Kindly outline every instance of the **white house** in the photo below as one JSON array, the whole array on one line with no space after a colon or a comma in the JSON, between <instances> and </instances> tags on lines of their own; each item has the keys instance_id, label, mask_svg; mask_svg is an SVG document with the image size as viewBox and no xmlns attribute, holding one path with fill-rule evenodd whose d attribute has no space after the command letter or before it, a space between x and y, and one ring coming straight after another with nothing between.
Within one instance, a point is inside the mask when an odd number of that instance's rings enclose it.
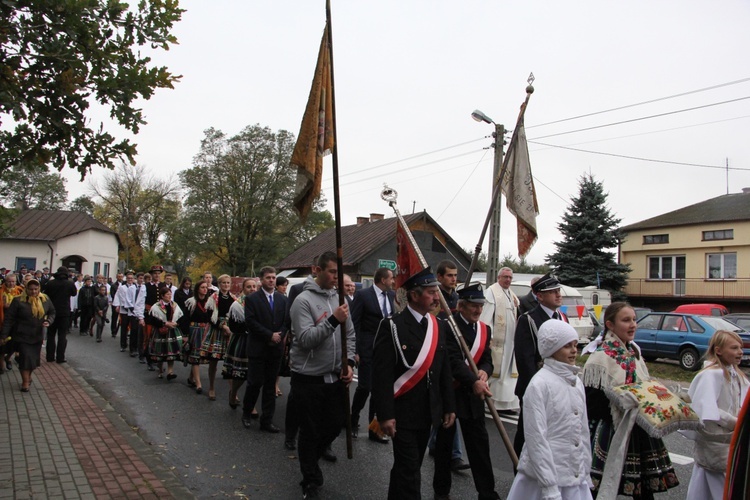
<instances>
[{"instance_id":1,"label":"white house","mask_svg":"<svg viewBox=\"0 0 750 500\"><path fill-rule=\"evenodd\" d=\"M117 271L118 255L120 244L118 234L86 213L74 211L25 210L11 223L5 236L0 239L0 266L17 271L23 266L30 270L48 267L53 274L59 266L64 266L75 272L94 275L102 274L106 277L114 277Z\"/></svg>"}]
</instances>

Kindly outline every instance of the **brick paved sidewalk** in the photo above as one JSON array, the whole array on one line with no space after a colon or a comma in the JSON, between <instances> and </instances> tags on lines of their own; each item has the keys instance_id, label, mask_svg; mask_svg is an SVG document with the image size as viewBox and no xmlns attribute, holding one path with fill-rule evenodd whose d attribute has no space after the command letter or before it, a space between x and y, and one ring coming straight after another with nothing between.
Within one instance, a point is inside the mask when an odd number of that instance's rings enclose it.
<instances>
[{"instance_id":1,"label":"brick paved sidewalk","mask_svg":"<svg viewBox=\"0 0 750 500\"><path fill-rule=\"evenodd\" d=\"M69 365L44 362L34 373L30 393L22 393L20 374L17 366L0 376L1 401L0 418L0 442L6 445L0 447L0 499L65 498L85 499L104 498L190 498L194 497L163 464L153 452L99 394L94 391Z\"/></svg>"}]
</instances>

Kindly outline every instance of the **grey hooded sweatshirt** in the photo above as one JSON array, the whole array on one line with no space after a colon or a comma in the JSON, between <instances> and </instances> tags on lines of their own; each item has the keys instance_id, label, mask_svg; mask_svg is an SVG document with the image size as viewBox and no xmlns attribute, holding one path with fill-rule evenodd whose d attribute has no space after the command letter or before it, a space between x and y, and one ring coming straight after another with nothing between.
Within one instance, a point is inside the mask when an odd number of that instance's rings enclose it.
<instances>
[{"instance_id":1,"label":"grey hooded sweatshirt","mask_svg":"<svg viewBox=\"0 0 750 500\"><path fill-rule=\"evenodd\" d=\"M302 292L295 298L290 311L292 326L293 343L290 353L290 371L309 376L323 376L326 383L332 383L338 380L340 375L342 356L340 323L333 315L333 311L339 306L337 289L324 290L313 280L306 280ZM345 324L347 335L347 352L350 366L354 365L355 341L355 331L351 317L348 317Z\"/></svg>"}]
</instances>

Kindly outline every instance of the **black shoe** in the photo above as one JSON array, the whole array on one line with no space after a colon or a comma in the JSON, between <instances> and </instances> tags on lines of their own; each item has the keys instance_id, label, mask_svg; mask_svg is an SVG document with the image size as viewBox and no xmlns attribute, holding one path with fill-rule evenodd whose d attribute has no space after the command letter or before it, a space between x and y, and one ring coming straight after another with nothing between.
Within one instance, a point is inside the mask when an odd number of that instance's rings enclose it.
<instances>
[{"instance_id":1,"label":"black shoe","mask_svg":"<svg viewBox=\"0 0 750 500\"><path fill-rule=\"evenodd\" d=\"M332 451L331 447L330 446L325 449L322 455L322 458L327 461L332 463L337 461L337 457Z\"/></svg>"},{"instance_id":2,"label":"black shoe","mask_svg":"<svg viewBox=\"0 0 750 500\"><path fill-rule=\"evenodd\" d=\"M168 373L166 377L166 379L171 381L177 377L177 375L173 373Z\"/></svg>"},{"instance_id":3,"label":"black shoe","mask_svg":"<svg viewBox=\"0 0 750 500\"><path fill-rule=\"evenodd\" d=\"M53 358L48 358L50 357L46 358L46 361L52 363L50 362L55 362L55 359Z\"/></svg>"},{"instance_id":4,"label":"black shoe","mask_svg":"<svg viewBox=\"0 0 750 500\"><path fill-rule=\"evenodd\" d=\"M250 419L243 417L242 419L242 423L245 428L248 429L252 427L253 423L254 422Z\"/></svg>"},{"instance_id":5,"label":"black shoe","mask_svg":"<svg viewBox=\"0 0 750 500\"><path fill-rule=\"evenodd\" d=\"M266 432L270 433L275 434L280 432L280 429L272 423L268 423L270 424L263 424L260 426L260 430Z\"/></svg>"},{"instance_id":6,"label":"black shoe","mask_svg":"<svg viewBox=\"0 0 750 500\"><path fill-rule=\"evenodd\" d=\"M147 361L146 360L144 357L140 357L139 359L139 363L142 364L146 364Z\"/></svg>"},{"instance_id":7,"label":"black shoe","mask_svg":"<svg viewBox=\"0 0 750 500\"><path fill-rule=\"evenodd\" d=\"M155 369L154 365L153 364L149 364L147 368L149 372L150 371L154 371Z\"/></svg>"},{"instance_id":8,"label":"black shoe","mask_svg":"<svg viewBox=\"0 0 750 500\"><path fill-rule=\"evenodd\" d=\"M137 352L130 352L130 357L132 357L133 358L138 356Z\"/></svg>"},{"instance_id":9,"label":"black shoe","mask_svg":"<svg viewBox=\"0 0 750 500\"><path fill-rule=\"evenodd\" d=\"M102 341L102 339L101 338L97 338L96 341L97 343L101 343Z\"/></svg>"},{"instance_id":10,"label":"black shoe","mask_svg":"<svg viewBox=\"0 0 750 500\"><path fill-rule=\"evenodd\" d=\"M319 493L317 485L313 484L308 485L303 487L303 496L302 494L303 499L312 499L319 498Z\"/></svg>"},{"instance_id":11,"label":"black shoe","mask_svg":"<svg viewBox=\"0 0 750 500\"><path fill-rule=\"evenodd\" d=\"M187 378L187 383L189 387L196 387L196 383L191 378Z\"/></svg>"},{"instance_id":12,"label":"black shoe","mask_svg":"<svg viewBox=\"0 0 750 500\"><path fill-rule=\"evenodd\" d=\"M358 438L358 426L352 426L351 432L352 438Z\"/></svg>"},{"instance_id":13,"label":"black shoe","mask_svg":"<svg viewBox=\"0 0 750 500\"><path fill-rule=\"evenodd\" d=\"M126 352L126 348L120 348L120 352Z\"/></svg>"},{"instance_id":14,"label":"black shoe","mask_svg":"<svg viewBox=\"0 0 750 500\"><path fill-rule=\"evenodd\" d=\"M384 444L387 444L389 441L388 437L384 435L379 435L372 431L368 431L368 438L369 440Z\"/></svg>"},{"instance_id":15,"label":"black shoe","mask_svg":"<svg viewBox=\"0 0 750 500\"><path fill-rule=\"evenodd\" d=\"M465 462L460 458L455 458L451 460L450 465L451 471L456 472L464 470L470 469L470 464L469 464Z\"/></svg>"},{"instance_id":16,"label":"black shoe","mask_svg":"<svg viewBox=\"0 0 750 500\"><path fill-rule=\"evenodd\" d=\"M6 370L8 371L12 371L12 362L10 360L6 360L5 366L6 364Z\"/></svg>"},{"instance_id":17,"label":"black shoe","mask_svg":"<svg viewBox=\"0 0 750 500\"><path fill-rule=\"evenodd\" d=\"M294 439L289 439L285 440L284 445L285 449L292 451L296 449L296 444Z\"/></svg>"},{"instance_id":18,"label":"black shoe","mask_svg":"<svg viewBox=\"0 0 750 500\"><path fill-rule=\"evenodd\" d=\"M250 418L254 420L258 420L259 418L259 413L255 412L257 413L251 413Z\"/></svg>"},{"instance_id":19,"label":"black shoe","mask_svg":"<svg viewBox=\"0 0 750 500\"><path fill-rule=\"evenodd\" d=\"M59 364L63 364L67 362L66 360L59 360L59 358L56 362Z\"/></svg>"}]
</instances>

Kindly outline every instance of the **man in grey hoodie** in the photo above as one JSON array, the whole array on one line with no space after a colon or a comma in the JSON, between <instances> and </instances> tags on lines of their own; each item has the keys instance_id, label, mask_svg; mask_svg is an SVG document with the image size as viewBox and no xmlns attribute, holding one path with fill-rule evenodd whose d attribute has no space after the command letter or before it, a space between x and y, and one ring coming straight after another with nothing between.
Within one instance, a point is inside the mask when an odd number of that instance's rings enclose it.
<instances>
[{"instance_id":1,"label":"man in grey hoodie","mask_svg":"<svg viewBox=\"0 0 750 500\"><path fill-rule=\"evenodd\" d=\"M338 435L345 421L345 394L344 387L352 381L355 349L355 332L347 304L340 305L336 288L338 277L336 254L327 251L319 257L313 270L316 275L315 281L305 281L303 291L295 300L290 311L292 323L293 341L290 355L291 385L292 397L295 401L300 426L298 448L299 461L303 478L301 483L304 498L315 498L323 481L322 471L318 464L326 449ZM348 363L342 367L342 346L341 331L342 325L346 331L346 338Z\"/></svg>"}]
</instances>

